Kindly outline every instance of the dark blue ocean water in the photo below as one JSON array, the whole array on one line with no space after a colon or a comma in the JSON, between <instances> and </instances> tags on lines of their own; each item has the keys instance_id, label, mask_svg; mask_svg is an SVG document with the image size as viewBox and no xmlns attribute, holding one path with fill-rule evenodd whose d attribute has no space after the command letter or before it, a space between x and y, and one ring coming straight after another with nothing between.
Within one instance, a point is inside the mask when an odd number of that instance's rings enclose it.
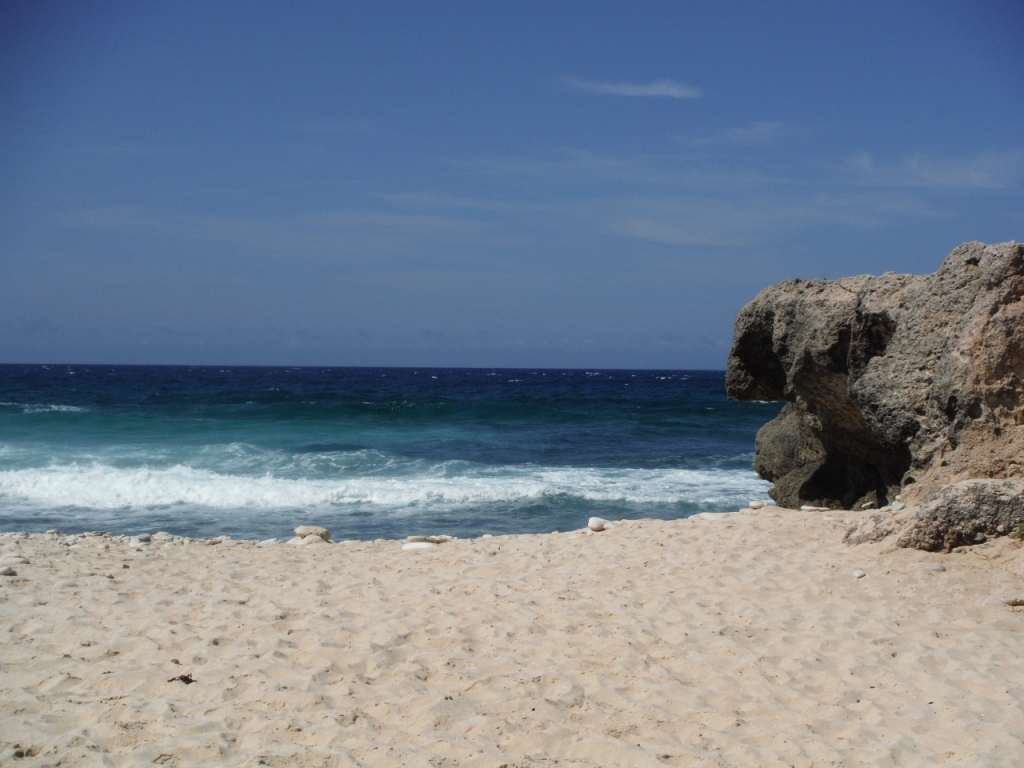
<instances>
[{"instance_id":1,"label":"dark blue ocean water","mask_svg":"<svg viewBox=\"0 0 1024 768\"><path fill-rule=\"evenodd\" d=\"M751 470L756 429L778 413L779 404L730 402L724 397L724 372L494 369L297 368L2 365L0 369L0 530L105 530L130 533L161 530L192 536L228 534L238 538L286 537L297 523L328 526L336 538L396 538L415 533L469 535L565 530L585 526L588 516L679 518L701 511L737 509L769 488Z\"/></svg>"}]
</instances>

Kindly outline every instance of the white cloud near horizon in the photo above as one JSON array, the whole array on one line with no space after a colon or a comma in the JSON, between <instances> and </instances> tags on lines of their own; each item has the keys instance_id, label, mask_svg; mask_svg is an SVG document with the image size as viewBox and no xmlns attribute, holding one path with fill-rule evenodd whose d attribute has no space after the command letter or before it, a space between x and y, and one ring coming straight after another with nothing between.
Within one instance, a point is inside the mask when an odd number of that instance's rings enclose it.
<instances>
[{"instance_id":1,"label":"white cloud near horizon","mask_svg":"<svg viewBox=\"0 0 1024 768\"><path fill-rule=\"evenodd\" d=\"M575 90L590 93L634 97L666 97L678 99L699 98L702 94L698 88L670 79L661 79L648 84L643 84L623 82L593 82L565 76L561 81Z\"/></svg>"}]
</instances>

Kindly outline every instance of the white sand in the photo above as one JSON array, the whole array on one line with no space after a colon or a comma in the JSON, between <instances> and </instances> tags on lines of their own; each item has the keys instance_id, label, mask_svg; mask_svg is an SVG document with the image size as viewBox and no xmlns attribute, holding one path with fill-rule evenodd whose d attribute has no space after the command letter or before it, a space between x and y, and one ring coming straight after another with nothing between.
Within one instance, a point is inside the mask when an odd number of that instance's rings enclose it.
<instances>
[{"instance_id":1,"label":"white sand","mask_svg":"<svg viewBox=\"0 0 1024 768\"><path fill-rule=\"evenodd\" d=\"M840 543L847 524L824 521L822 513L769 510L670 522L638 521L609 531L453 541L429 550L405 551L394 541L308 547L153 543L136 552L125 544L87 537L70 549L65 537L0 538L0 565L23 554L16 576L0 577L0 765L496 766L749 766L1024 765L1024 611L986 598L1024 594L1024 549L1008 538L949 555ZM174 678L192 674L190 686Z\"/></svg>"}]
</instances>

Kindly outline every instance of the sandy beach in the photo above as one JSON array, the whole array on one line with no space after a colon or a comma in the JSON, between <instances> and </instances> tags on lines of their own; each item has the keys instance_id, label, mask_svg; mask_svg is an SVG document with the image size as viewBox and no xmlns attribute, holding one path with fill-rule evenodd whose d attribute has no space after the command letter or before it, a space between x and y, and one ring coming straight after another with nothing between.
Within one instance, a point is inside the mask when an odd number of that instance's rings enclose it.
<instances>
[{"instance_id":1,"label":"sandy beach","mask_svg":"<svg viewBox=\"0 0 1024 768\"><path fill-rule=\"evenodd\" d=\"M849 546L841 542L857 514L765 509L671 521L627 521L601 533L582 531L450 541L431 549L404 552L400 541L355 542L316 546L175 540L135 545L110 537L7 534L0 538L0 564L16 572L0 578L0 765L481 766L707 766L1020 765L1024 742L1024 608L1007 605L1004 598L1024 595L1024 547L1008 537L946 555L894 548L887 542Z\"/></svg>"}]
</instances>

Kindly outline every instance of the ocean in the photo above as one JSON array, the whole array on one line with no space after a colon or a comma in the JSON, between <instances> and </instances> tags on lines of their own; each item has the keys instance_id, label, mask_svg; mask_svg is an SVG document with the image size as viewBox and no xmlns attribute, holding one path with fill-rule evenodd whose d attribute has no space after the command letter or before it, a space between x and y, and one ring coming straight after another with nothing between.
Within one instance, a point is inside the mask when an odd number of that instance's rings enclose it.
<instances>
[{"instance_id":1,"label":"ocean","mask_svg":"<svg viewBox=\"0 0 1024 768\"><path fill-rule=\"evenodd\" d=\"M778 413L781 404L727 401L722 371L134 366L86 365L0 365L0 530L134 533L163 531L192 537L286 538L299 523L327 526L335 540L389 538L442 533L459 536L568 530L585 526L588 517L674 519L701 512L739 509L750 499L766 499L769 486L752 471L756 430Z\"/></svg>"}]
</instances>

